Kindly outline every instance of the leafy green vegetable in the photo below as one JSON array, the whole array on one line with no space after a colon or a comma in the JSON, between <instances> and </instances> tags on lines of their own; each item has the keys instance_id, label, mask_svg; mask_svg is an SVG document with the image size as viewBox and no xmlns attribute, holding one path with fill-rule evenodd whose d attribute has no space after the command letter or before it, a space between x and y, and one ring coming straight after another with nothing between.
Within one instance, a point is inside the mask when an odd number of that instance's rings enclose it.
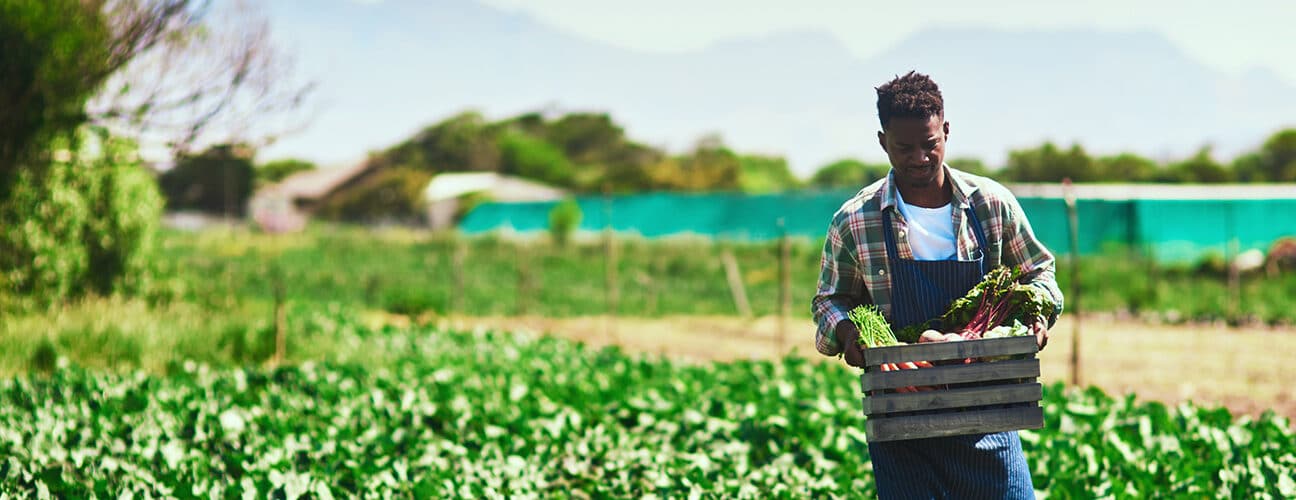
<instances>
[{"instance_id":1,"label":"leafy green vegetable","mask_svg":"<svg viewBox=\"0 0 1296 500\"><path fill-rule=\"evenodd\" d=\"M1000 266L991 271L963 297L953 301L945 314L938 319L944 332L971 332L980 335L996 327L1017 322L1030 325L1036 318L1047 317L1055 309L1055 303L1036 288L1019 282L1020 274L1015 268Z\"/></svg>"},{"instance_id":2,"label":"leafy green vegetable","mask_svg":"<svg viewBox=\"0 0 1296 500\"><path fill-rule=\"evenodd\" d=\"M911 344L918 342L922 333L931 327L932 321L912 324L901 329L894 333L898 341Z\"/></svg>"},{"instance_id":3,"label":"leafy green vegetable","mask_svg":"<svg viewBox=\"0 0 1296 500\"><path fill-rule=\"evenodd\" d=\"M859 343L865 347L875 347L895 345L899 343L882 313L876 306L871 304L858 306L849 312L848 316L855 325L859 331Z\"/></svg>"},{"instance_id":4,"label":"leafy green vegetable","mask_svg":"<svg viewBox=\"0 0 1296 500\"><path fill-rule=\"evenodd\" d=\"M1025 336L1031 336L1029 329L1019 321L1015 320L1012 325L1000 325L982 334L982 338L988 339L995 338L1003 338Z\"/></svg>"}]
</instances>

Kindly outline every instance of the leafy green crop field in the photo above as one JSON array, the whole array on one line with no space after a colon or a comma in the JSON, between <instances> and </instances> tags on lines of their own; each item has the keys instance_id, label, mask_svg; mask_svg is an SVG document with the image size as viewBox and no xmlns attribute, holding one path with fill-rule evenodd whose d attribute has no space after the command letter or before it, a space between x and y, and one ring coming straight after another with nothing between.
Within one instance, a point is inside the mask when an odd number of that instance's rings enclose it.
<instances>
[{"instance_id":1,"label":"leafy green crop field","mask_svg":"<svg viewBox=\"0 0 1296 500\"><path fill-rule=\"evenodd\" d=\"M382 362L327 362L274 369L215 369L189 362L174 364L162 375L62 368L0 381L0 491L13 496L87 497L148 496L222 498L440 497L461 496L625 497L631 496L749 498L822 496L869 497L875 494L862 427L856 375L841 365L791 357L778 361L687 364L656 357L629 356L614 348L595 350L564 340L481 331L460 332L418 329L368 332L353 341L385 356ZM1257 419L1233 419L1227 411L1185 405L1173 408L1049 386L1045 393L1046 428L1021 433L1037 490L1053 498L1251 498L1296 496L1296 441L1287 421L1267 414Z\"/></svg>"}]
</instances>

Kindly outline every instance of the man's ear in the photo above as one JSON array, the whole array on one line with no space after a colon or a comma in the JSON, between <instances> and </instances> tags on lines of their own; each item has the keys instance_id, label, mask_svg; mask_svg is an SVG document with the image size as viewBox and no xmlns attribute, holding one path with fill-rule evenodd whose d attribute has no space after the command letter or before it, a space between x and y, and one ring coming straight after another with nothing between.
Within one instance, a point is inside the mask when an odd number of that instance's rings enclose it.
<instances>
[{"instance_id":1,"label":"man's ear","mask_svg":"<svg viewBox=\"0 0 1296 500\"><path fill-rule=\"evenodd\" d=\"M882 131L878 131L878 140L880 145L884 152L887 152L887 147L885 137L885 133Z\"/></svg>"},{"instance_id":2,"label":"man's ear","mask_svg":"<svg viewBox=\"0 0 1296 500\"><path fill-rule=\"evenodd\" d=\"M947 120L943 124L943 133L945 137L946 141L948 139L950 128L950 124Z\"/></svg>"}]
</instances>

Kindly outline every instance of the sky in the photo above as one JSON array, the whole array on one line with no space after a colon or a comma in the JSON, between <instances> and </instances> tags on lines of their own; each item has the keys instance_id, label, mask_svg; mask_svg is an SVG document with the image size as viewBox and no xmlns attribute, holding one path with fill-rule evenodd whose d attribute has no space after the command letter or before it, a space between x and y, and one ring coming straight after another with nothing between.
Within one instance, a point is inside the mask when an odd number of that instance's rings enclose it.
<instances>
[{"instance_id":1,"label":"sky","mask_svg":"<svg viewBox=\"0 0 1296 500\"><path fill-rule=\"evenodd\" d=\"M1093 1L1017 0L874 2L859 0L617 0L278 0L265 4L276 43L297 57L306 79L319 79L323 74L334 81L319 81L318 114L297 137L289 136L262 151L259 161L305 156L301 152L319 153L309 159L329 168L361 161L367 152L399 142L426 124L446 116L426 110L369 108L361 115L338 102L366 92L365 84L377 75L329 74L334 52L364 46L374 40L348 38L348 26L317 26L320 17L308 15L319 2L355 3L378 10L396 4L416 5L420 2L474 2L527 17L565 34L624 49L654 53L691 52L728 40L794 31L829 32L861 60L879 54L916 32L933 27L956 27L1025 30L1097 29L1117 32L1148 31L1160 34L1193 59L1225 74L1242 75L1253 68L1263 68L1296 85L1296 24L1296 0L1242 0L1227 4L1197 0ZM634 123L627 124L631 137L655 140ZM463 106L495 104L473 102Z\"/></svg>"},{"instance_id":2,"label":"sky","mask_svg":"<svg viewBox=\"0 0 1296 500\"><path fill-rule=\"evenodd\" d=\"M797 29L821 29L831 32L859 56L868 57L917 30L934 25L1025 29L1092 28L1127 31L1148 30L1161 33L1198 60L1222 71L1237 74L1254 67L1266 67L1296 84L1296 0L1245 0L1230 2L1191 0L1096 0L1074 1L1038 0L928 0L920 2L877 2L854 0L663 0L641 1L576 0L481 0L485 4L513 12L525 13L561 30L625 48L647 51L681 51L700 48L721 39ZM375 4L384 0L347 0Z\"/></svg>"}]
</instances>

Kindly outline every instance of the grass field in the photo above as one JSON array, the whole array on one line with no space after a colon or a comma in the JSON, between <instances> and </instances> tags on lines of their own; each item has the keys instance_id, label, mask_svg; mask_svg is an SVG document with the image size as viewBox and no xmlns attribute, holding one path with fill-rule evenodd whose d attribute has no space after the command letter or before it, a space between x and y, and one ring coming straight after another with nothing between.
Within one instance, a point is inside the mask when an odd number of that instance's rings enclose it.
<instances>
[{"instance_id":1,"label":"grass field","mask_svg":"<svg viewBox=\"0 0 1296 500\"><path fill-rule=\"evenodd\" d=\"M585 316L609 313L605 250L597 241L558 249L544 240L516 242L494 238L464 238L404 230L369 231L343 227L320 227L303 234L274 236L222 229L199 233L167 233L158 273L163 279L158 294L213 310L273 300L276 280L281 281L289 298L296 303L330 304L403 313L454 313L478 316L533 314L552 317ZM1114 248L1105 254L1080 259L1081 298L1085 311L1124 314L1168 322L1228 320L1254 324L1296 324L1296 273L1273 278L1247 275L1241 282L1235 302L1229 300L1225 276L1215 270L1157 266L1135 253ZM722 252L732 251L755 316L779 313L779 251L775 244L716 243L698 239L655 240L623 239L617 241L617 315L647 317L670 315L725 315L737 313L722 263ZM791 305L793 315L809 317L809 299L816 284L821 249L816 241L795 240L789 249ZM1064 259L1059 264L1058 283L1070 295L1071 272Z\"/></svg>"},{"instance_id":2,"label":"grass field","mask_svg":"<svg viewBox=\"0 0 1296 500\"><path fill-rule=\"evenodd\" d=\"M275 236L228 230L166 234L152 299L92 299L55 310L12 315L0 324L0 338L8 348L0 353L0 372L11 374L50 367L61 356L83 366L163 372L167 365L188 359L222 366L264 362L273 350L275 282L284 283L289 361L320 359L347 347L321 337L321 333L350 327L348 318L358 316L436 322L448 317L481 319L494 326L541 324L554 333L596 342L606 330L607 296L602 247L593 242L564 249L539 241L517 243L493 238L460 239L405 230L370 231L341 227L321 227L302 234ZM1292 376L1278 363L1258 361L1291 354L1290 326L1267 327L1260 321L1237 329L1218 326L1227 309L1222 278L1185 269L1156 269L1143 260L1113 255L1082 259L1083 307L1114 324L1089 323L1083 351L1088 379L1117 394L1133 390L1167 400L1201 395L1251 413L1268 405L1286 409L1295 397L1277 387ZM731 350L711 348L710 342L767 344L778 323L778 250L773 245L717 244L700 240L646 241L618 241L618 325L628 333L617 338L626 344L669 339L672 353L690 355L687 345L699 344L707 360ZM804 240L791 245L792 315L786 319L787 347L811 348L808 306L818 266L818 246ZM1296 275L1274 279L1249 278L1243 282L1239 311L1283 326L1296 311ZM757 321L738 318L719 254L727 250L735 255ZM1053 348L1045 351L1046 366L1066 366L1054 358L1069 347L1069 317L1054 332ZM712 331L730 332L725 340L713 339ZM1121 380L1152 381L1139 386ZM1183 322L1193 317L1214 321ZM1119 375L1142 371L1136 378Z\"/></svg>"}]
</instances>

